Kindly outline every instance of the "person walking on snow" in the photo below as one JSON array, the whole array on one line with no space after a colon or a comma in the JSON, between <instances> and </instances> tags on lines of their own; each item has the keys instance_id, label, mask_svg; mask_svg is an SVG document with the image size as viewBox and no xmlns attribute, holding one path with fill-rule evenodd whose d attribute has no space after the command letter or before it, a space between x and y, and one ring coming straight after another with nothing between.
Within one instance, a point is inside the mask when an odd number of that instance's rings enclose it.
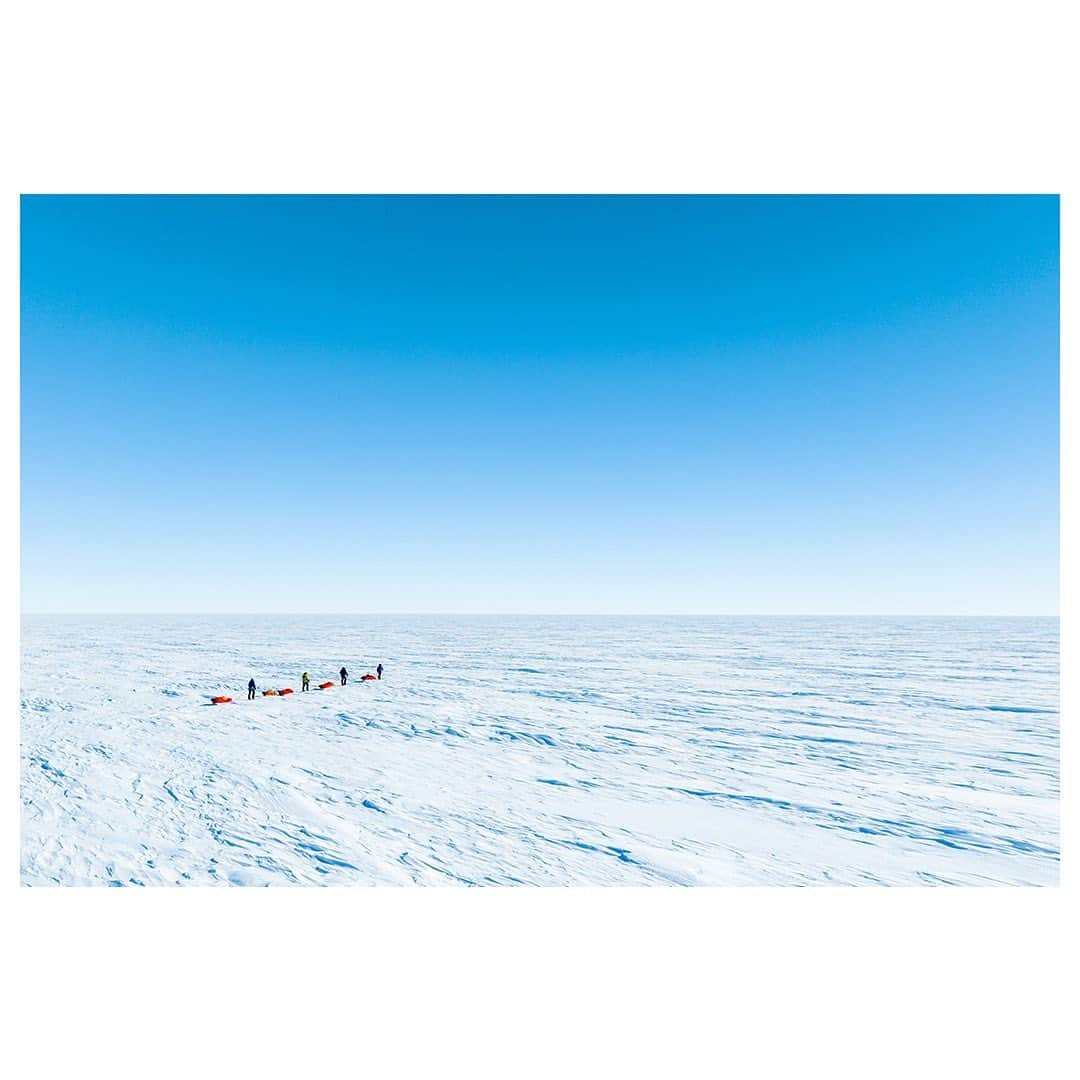
<instances>
[{"instance_id":1,"label":"person walking on snow","mask_svg":"<svg viewBox=\"0 0 1080 1080\"><path fill-rule=\"evenodd\" d=\"M378 680L381 680L382 675L383 671L383 666L380 662L377 666L376 671Z\"/></svg>"},{"instance_id":2,"label":"person walking on snow","mask_svg":"<svg viewBox=\"0 0 1080 1080\"><path fill-rule=\"evenodd\" d=\"M348 676L347 669L343 666L340 670L340 678L342 686L346 685Z\"/></svg>"},{"instance_id":3,"label":"person walking on snow","mask_svg":"<svg viewBox=\"0 0 1080 1080\"><path fill-rule=\"evenodd\" d=\"M251 700L255 698L256 689L256 685L254 679L250 678L248 685L248 699Z\"/></svg>"},{"instance_id":4,"label":"person walking on snow","mask_svg":"<svg viewBox=\"0 0 1080 1080\"><path fill-rule=\"evenodd\" d=\"M302 691L308 691L310 687L310 680L309 673L305 672L302 675Z\"/></svg>"}]
</instances>

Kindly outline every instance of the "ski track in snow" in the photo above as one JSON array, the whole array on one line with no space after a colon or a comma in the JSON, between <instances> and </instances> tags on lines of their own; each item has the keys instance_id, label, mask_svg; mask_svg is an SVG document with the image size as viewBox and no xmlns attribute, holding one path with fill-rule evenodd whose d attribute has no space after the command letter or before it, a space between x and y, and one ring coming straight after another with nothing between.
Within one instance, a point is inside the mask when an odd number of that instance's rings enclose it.
<instances>
[{"instance_id":1,"label":"ski track in snow","mask_svg":"<svg viewBox=\"0 0 1080 1080\"><path fill-rule=\"evenodd\" d=\"M1059 871L1058 619L387 617L29 617L23 623L21 880L27 885L515 884L550 885L1057 884ZM348 687L299 693L301 670L324 682L344 663L352 673ZM293 686L292 697L244 700L249 675L262 687ZM380 659L388 669L381 684L358 681ZM220 692L234 697L232 705L207 705Z\"/></svg>"}]
</instances>

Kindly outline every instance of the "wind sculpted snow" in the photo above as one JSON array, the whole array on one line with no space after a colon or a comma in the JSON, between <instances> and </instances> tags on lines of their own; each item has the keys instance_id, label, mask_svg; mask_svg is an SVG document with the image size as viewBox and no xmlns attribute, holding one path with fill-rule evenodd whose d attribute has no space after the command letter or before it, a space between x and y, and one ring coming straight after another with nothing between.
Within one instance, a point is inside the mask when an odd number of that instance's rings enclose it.
<instances>
[{"instance_id":1,"label":"wind sculpted snow","mask_svg":"<svg viewBox=\"0 0 1080 1080\"><path fill-rule=\"evenodd\" d=\"M442 617L177 617L34 617L24 620L22 726L22 880L25 885L518 884L543 885L1056 884L1058 879L1058 621L1054 619L857 619ZM345 664L351 674L348 686L300 694L300 672L310 671L314 687ZM245 699L249 676L262 688L293 686L292 697ZM381 660L387 667L382 683L358 680ZM208 705L215 693L233 696L231 705Z\"/></svg>"}]
</instances>

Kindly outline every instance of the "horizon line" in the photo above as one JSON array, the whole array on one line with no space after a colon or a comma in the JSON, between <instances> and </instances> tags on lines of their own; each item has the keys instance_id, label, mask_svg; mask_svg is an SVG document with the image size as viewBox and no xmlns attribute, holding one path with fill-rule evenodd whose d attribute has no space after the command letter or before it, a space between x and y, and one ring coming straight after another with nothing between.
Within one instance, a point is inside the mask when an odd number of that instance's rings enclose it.
<instances>
[{"instance_id":1,"label":"horizon line","mask_svg":"<svg viewBox=\"0 0 1080 1080\"><path fill-rule=\"evenodd\" d=\"M648 611L626 612L596 611L367 611L190 611L143 610L137 611L20 611L20 617L67 616L116 616L311 617L553 617L580 618L611 617L636 618L661 617L711 618L1058 618L1061 612L1046 613L984 612L849 612L807 611L779 612L730 611Z\"/></svg>"}]
</instances>

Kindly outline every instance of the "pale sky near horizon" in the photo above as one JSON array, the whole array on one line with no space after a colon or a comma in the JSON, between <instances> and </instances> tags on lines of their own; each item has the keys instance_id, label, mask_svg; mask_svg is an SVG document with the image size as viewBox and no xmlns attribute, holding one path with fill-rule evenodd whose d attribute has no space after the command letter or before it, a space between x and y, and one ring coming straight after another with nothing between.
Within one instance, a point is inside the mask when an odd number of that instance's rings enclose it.
<instances>
[{"instance_id":1,"label":"pale sky near horizon","mask_svg":"<svg viewBox=\"0 0 1080 1080\"><path fill-rule=\"evenodd\" d=\"M31 197L22 200L22 581L25 612L567 612L1045 614L1058 613L1058 201L1056 197Z\"/></svg>"}]
</instances>

